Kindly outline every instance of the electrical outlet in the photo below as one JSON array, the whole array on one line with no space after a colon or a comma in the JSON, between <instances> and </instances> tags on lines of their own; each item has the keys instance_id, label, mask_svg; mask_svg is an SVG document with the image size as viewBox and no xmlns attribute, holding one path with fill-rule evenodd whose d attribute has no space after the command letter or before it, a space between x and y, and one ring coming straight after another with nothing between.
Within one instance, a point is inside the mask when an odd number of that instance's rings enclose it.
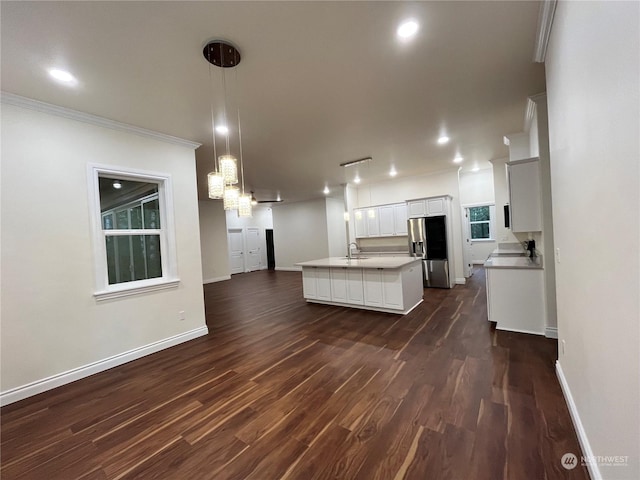
<instances>
[{"instance_id":1,"label":"electrical outlet","mask_svg":"<svg viewBox=\"0 0 640 480\"><path fill-rule=\"evenodd\" d=\"M184 321L186 318L185 311L179 311L178 313L179 321Z\"/></svg>"},{"instance_id":2,"label":"electrical outlet","mask_svg":"<svg viewBox=\"0 0 640 480\"><path fill-rule=\"evenodd\" d=\"M556 249L556 263L560 264L560 249L558 246Z\"/></svg>"},{"instance_id":3,"label":"electrical outlet","mask_svg":"<svg viewBox=\"0 0 640 480\"><path fill-rule=\"evenodd\" d=\"M561 351L562 355L565 355L565 348L566 344L564 339L562 340L561 341Z\"/></svg>"}]
</instances>

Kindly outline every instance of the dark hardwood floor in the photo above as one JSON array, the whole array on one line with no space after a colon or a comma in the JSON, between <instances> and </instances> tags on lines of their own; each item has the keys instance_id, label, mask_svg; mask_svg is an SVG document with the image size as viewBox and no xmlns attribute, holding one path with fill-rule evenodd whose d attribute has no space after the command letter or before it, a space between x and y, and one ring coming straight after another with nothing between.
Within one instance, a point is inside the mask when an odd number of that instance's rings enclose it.
<instances>
[{"instance_id":1,"label":"dark hardwood floor","mask_svg":"<svg viewBox=\"0 0 640 480\"><path fill-rule=\"evenodd\" d=\"M559 461L566 451L580 456L580 450L554 370L557 342L535 336L497 332L487 321L483 269L477 269L469 283L451 290L425 289L425 301L406 317L313 304L303 301L300 273L263 271L235 276L229 281L205 286L207 319L211 333L203 337L1 409L1 479L256 479L471 480L589 479L584 467L565 470Z\"/></svg>"}]
</instances>

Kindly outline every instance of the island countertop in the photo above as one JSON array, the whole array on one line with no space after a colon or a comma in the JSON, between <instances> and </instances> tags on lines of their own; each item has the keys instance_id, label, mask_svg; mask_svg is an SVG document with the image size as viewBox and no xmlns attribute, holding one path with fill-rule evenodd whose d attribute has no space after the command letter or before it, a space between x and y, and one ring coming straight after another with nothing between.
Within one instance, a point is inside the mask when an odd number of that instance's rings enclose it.
<instances>
[{"instance_id":1,"label":"island countertop","mask_svg":"<svg viewBox=\"0 0 640 480\"><path fill-rule=\"evenodd\" d=\"M416 262L421 262L420 258L405 256L403 257L381 257L355 258L349 259L345 257L333 257L314 260L304 262L296 263L297 266L306 267L325 267L379 269L397 269Z\"/></svg>"}]
</instances>

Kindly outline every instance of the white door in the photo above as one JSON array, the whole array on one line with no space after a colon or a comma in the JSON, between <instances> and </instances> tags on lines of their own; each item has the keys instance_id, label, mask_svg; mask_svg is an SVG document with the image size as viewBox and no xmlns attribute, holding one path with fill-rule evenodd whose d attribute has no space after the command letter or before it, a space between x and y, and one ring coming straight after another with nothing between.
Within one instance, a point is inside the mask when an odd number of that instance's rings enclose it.
<instances>
[{"instance_id":1,"label":"white door","mask_svg":"<svg viewBox=\"0 0 640 480\"><path fill-rule=\"evenodd\" d=\"M261 270L262 250L262 240L260 234L260 229L256 227L246 227L246 244L247 248L246 259L246 271L250 272L252 271Z\"/></svg>"},{"instance_id":2,"label":"white door","mask_svg":"<svg viewBox=\"0 0 640 480\"><path fill-rule=\"evenodd\" d=\"M367 229L366 210L360 209L355 209L354 212L355 230L355 234L356 238L363 238L368 236Z\"/></svg>"},{"instance_id":3,"label":"white door","mask_svg":"<svg viewBox=\"0 0 640 480\"><path fill-rule=\"evenodd\" d=\"M363 269L364 297L364 304L370 306L377 306L381 307L383 303L382 273L382 269Z\"/></svg>"},{"instance_id":4,"label":"white door","mask_svg":"<svg viewBox=\"0 0 640 480\"><path fill-rule=\"evenodd\" d=\"M242 273L245 271L244 266L244 248L243 233L241 228L236 229L229 229L228 232L229 256L230 260L230 273L233 274Z\"/></svg>"},{"instance_id":5,"label":"white door","mask_svg":"<svg viewBox=\"0 0 640 480\"><path fill-rule=\"evenodd\" d=\"M472 266L472 247L469 223L469 208L463 207L462 216L462 229L464 237L463 248L463 256L464 266L463 264L464 276L467 278L471 276L473 271Z\"/></svg>"},{"instance_id":6,"label":"white door","mask_svg":"<svg viewBox=\"0 0 640 480\"><path fill-rule=\"evenodd\" d=\"M394 227L396 235L407 235L408 231L407 216L407 209L406 204L399 204L394 206Z\"/></svg>"},{"instance_id":7,"label":"white door","mask_svg":"<svg viewBox=\"0 0 640 480\"><path fill-rule=\"evenodd\" d=\"M330 268L331 284L331 300L335 302L339 302L344 303L347 301L347 270L346 266L341 268Z\"/></svg>"}]
</instances>

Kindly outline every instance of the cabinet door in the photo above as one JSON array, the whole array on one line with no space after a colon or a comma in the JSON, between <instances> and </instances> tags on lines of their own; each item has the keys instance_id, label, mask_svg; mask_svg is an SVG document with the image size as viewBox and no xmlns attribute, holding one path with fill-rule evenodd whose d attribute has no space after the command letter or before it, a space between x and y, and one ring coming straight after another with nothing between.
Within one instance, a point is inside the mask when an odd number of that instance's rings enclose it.
<instances>
[{"instance_id":1,"label":"cabinet door","mask_svg":"<svg viewBox=\"0 0 640 480\"><path fill-rule=\"evenodd\" d=\"M402 287L402 277L401 272L398 268L393 270L383 270L382 273L383 295L383 306L387 308L401 309L403 308Z\"/></svg>"},{"instance_id":2,"label":"cabinet door","mask_svg":"<svg viewBox=\"0 0 640 480\"><path fill-rule=\"evenodd\" d=\"M445 198L434 198L432 199L427 199L426 203L427 207L427 215L443 215L446 213L445 206Z\"/></svg>"},{"instance_id":3,"label":"cabinet door","mask_svg":"<svg viewBox=\"0 0 640 480\"><path fill-rule=\"evenodd\" d=\"M317 299L317 282L316 267L303 267L303 294L304 298L313 299Z\"/></svg>"},{"instance_id":4,"label":"cabinet door","mask_svg":"<svg viewBox=\"0 0 640 480\"><path fill-rule=\"evenodd\" d=\"M346 303L347 299L347 270L346 266L341 268L330 268L331 280L331 301L337 302Z\"/></svg>"},{"instance_id":5,"label":"cabinet door","mask_svg":"<svg viewBox=\"0 0 640 480\"><path fill-rule=\"evenodd\" d=\"M383 304L382 269L363 269L364 299L364 304L368 306L374 306L381 307Z\"/></svg>"},{"instance_id":6,"label":"cabinet door","mask_svg":"<svg viewBox=\"0 0 640 480\"><path fill-rule=\"evenodd\" d=\"M396 234L394 212L394 205L388 205L386 206L382 206L378 208L379 218L379 228L380 236L392 236Z\"/></svg>"},{"instance_id":7,"label":"cabinet door","mask_svg":"<svg viewBox=\"0 0 640 480\"><path fill-rule=\"evenodd\" d=\"M346 282L347 288L347 303L355 304L364 305L363 273L363 269L347 269L347 278Z\"/></svg>"},{"instance_id":8,"label":"cabinet door","mask_svg":"<svg viewBox=\"0 0 640 480\"><path fill-rule=\"evenodd\" d=\"M378 207L371 207L366 210L367 229L368 237L375 237L380 236L379 211Z\"/></svg>"},{"instance_id":9,"label":"cabinet door","mask_svg":"<svg viewBox=\"0 0 640 480\"><path fill-rule=\"evenodd\" d=\"M407 202L408 214L409 218L423 217L426 216L426 205L424 200L415 200Z\"/></svg>"},{"instance_id":10,"label":"cabinet door","mask_svg":"<svg viewBox=\"0 0 640 480\"><path fill-rule=\"evenodd\" d=\"M317 299L331 301L331 285L330 268L322 267L316 268L317 290Z\"/></svg>"},{"instance_id":11,"label":"cabinet door","mask_svg":"<svg viewBox=\"0 0 640 480\"><path fill-rule=\"evenodd\" d=\"M542 230L541 202L541 192L539 166L539 161L536 160L523 163L508 164L511 229L514 232L536 232Z\"/></svg>"},{"instance_id":12,"label":"cabinet door","mask_svg":"<svg viewBox=\"0 0 640 480\"><path fill-rule=\"evenodd\" d=\"M394 229L396 235L408 235L407 214L407 208L406 204L398 204L394 206Z\"/></svg>"},{"instance_id":13,"label":"cabinet door","mask_svg":"<svg viewBox=\"0 0 640 480\"><path fill-rule=\"evenodd\" d=\"M356 238L363 238L368 236L367 227L366 210L362 209L354 209L355 232Z\"/></svg>"}]
</instances>

